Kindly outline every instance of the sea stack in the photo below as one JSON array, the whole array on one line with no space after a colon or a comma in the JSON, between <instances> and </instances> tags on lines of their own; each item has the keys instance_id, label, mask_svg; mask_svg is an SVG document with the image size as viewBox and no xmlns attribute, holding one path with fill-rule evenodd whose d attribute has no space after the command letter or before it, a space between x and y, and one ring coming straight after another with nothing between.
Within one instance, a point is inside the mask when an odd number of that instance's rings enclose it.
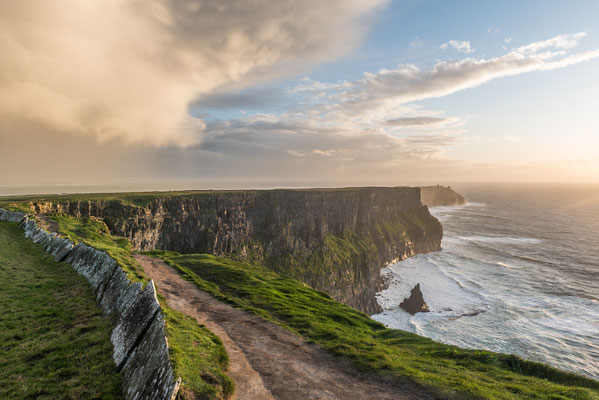
<instances>
[{"instance_id":1,"label":"sea stack","mask_svg":"<svg viewBox=\"0 0 599 400\"><path fill-rule=\"evenodd\" d=\"M428 312L430 311L428 306L425 302L418 282L411 291L410 297L405 299L400 303L400 307L409 313L413 315L419 312Z\"/></svg>"}]
</instances>

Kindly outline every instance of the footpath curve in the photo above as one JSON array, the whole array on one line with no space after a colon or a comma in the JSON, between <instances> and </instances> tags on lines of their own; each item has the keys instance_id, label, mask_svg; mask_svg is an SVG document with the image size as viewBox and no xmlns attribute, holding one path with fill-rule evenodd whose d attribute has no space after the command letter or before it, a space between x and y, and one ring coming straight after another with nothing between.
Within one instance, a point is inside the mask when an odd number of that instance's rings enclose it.
<instances>
[{"instance_id":1,"label":"footpath curve","mask_svg":"<svg viewBox=\"0 0 599 400\"><path fill-rule=\"evenodd\" d=\"M237 385L236 400L256 400L267 399L296 400L315 399L332 400L336 399L351 400L377 399L384 400L432 399L436 398L414 385L397 383L372 374L360 372L348 362L332 355L316 345L308 343L298 336L273 323L264 320L257 316L235 308L216 299L179 276L175 269L169 266L162 260L136 254L136 258L148 276L155 281L158 289L170 307L194 318L220 337L231 359L229 373Z\"/></svg>"}]
</instances>

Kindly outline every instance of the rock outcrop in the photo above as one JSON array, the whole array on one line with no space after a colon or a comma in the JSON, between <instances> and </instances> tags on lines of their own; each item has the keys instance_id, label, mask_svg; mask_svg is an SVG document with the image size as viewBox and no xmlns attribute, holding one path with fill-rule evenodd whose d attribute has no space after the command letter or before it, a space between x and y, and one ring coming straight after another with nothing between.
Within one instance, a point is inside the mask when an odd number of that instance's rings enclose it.
<instances>
[{"instance_id":1,"label":"rock outcrop","mask_svg":"<svg viewBox=\"0 0 599 400\"><path fill-rule=\"evenodd\" d=\"M380 311L374 294L381 289L380 268L416 254L439 250L442 236L442 226L420 202L420 188L395 187L390 188L364 188L205 192L170 194L158 194L136 205L121 200L59 201L32 203L37 213L63 212L79 217L95 216L102 219L114 234L128 238L137 250L169 250L184 253L209 253L257 263L300 280L342 302L367 313L374 313Z\"/></svg>"},{"instance_id":2,"label":"rock outcrop","mask_svg":"<svg viewBox=\"0 0 599 400\"><path fill-rule=\"evenodd\" d=\"M422 292L421 292L419 283L417 283L411 291L410 297L405 299L400 303L400 307L409 313L413 315L419 312L428 312L430 311L428 306L424 300Z\"/></svg>"},{"instance_id":3,"label":"rock outcrop","mask_svg":"<svg viewBox=\"0 0 599 400\"><path fill-rule=\"evenodd\" d=\"M466 201L463 196L456 192L449 186L446 187L438 185L434 186L421 187L421 202L429 207L448 206L462 205L466 203Z\"/></svg>"}]
</instances>

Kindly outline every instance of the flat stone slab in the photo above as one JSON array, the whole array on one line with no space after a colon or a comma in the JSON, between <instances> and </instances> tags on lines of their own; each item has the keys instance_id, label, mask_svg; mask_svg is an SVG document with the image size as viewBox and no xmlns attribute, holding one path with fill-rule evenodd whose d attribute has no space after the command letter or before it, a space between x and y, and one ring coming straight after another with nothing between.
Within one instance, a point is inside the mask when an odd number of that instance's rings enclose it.
<instances>
[{"instance_id":1,"label":"flat stone slab","mask_svg":"<svg viewBox=\"0 0 599 400\"><path fill-rule=\"evenodd\" d=\"M126 361L121 371L124 380L128 384L124 389L125 397L129 399L169 399L174 398L180 384L180 379L175 381L168 357L168 347L165 338L163 316L159 312L151 323L142 340Z\"/></svg>"},{"instance_id":2,"label":"flat stone slab","mask_svg":"<svg viewBox=\"0 0 599 400\"><path fill-rule=\"evenodd\" d=\"M160 308L157 298L153 281L150 281L144 290L139 292L136 298L131 305L121 316L112 332L111 339L114 347L113 352L113 357L119 371L122 368L125 361L138 341L148 328L150 324L155 317Z\"/></svg>"}]
</instances>

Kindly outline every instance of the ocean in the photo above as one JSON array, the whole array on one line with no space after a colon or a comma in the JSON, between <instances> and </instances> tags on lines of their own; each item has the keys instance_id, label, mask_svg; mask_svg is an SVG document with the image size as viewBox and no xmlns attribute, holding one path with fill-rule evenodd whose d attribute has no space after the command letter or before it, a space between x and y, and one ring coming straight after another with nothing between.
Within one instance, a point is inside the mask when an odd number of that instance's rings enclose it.
<instances>
[{"instance_id":1,"label":"ocean","mask_svg":"<svg viewBox=\"0 0 599 400\"><path fill-rule=\"evenodd\" d=\"M543 362L561 369L599 379L599 185L457 185L453 188L466 197L469 203L463 206L431 208L430 212L442 222L444 233L441 251L416 256L386 267L381 273L390 276L390 287L376 295L384 311L372 317L390 327L410 331L438 341L463 347L516 354L530 360ZM416 283L420 283L423 295L432 312L412 316L397 306Z\"/></svg>"}]
</instances>

